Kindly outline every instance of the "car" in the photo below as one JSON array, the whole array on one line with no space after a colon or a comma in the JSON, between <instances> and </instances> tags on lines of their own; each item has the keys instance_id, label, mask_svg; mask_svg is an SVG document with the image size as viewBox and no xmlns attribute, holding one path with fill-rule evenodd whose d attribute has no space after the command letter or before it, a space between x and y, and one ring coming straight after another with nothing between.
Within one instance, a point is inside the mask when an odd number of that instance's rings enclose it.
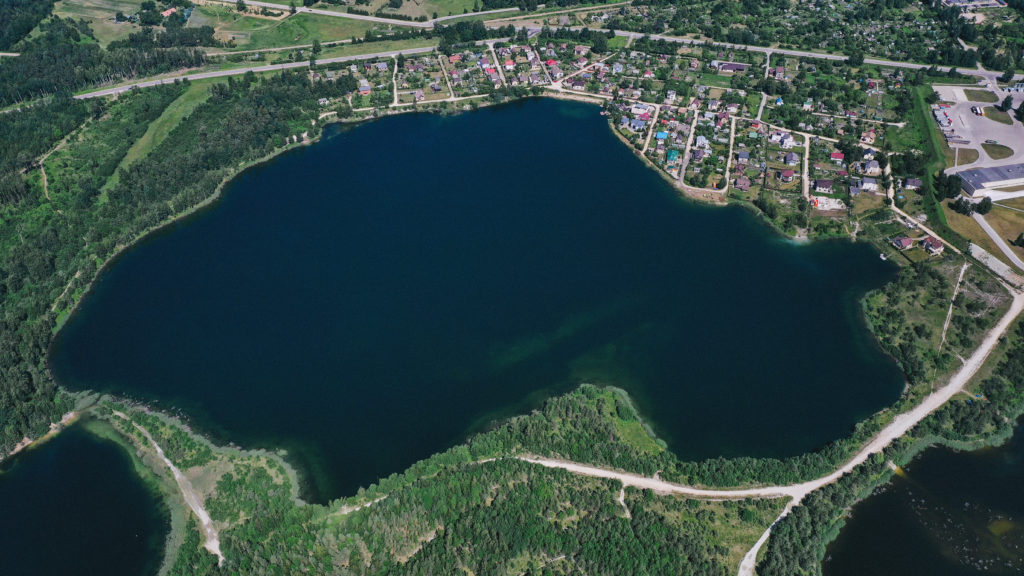
<instances>
[{"instance_id":1,"label":"car","mask_svg":"<svg viewBox=\"0 0 1024 576\"><path fill-rule=\"evenodd\" d=\"M998 141L993 139L989 139L984 141L987 144L998 144Z\"/></svg>"}]
</instances>

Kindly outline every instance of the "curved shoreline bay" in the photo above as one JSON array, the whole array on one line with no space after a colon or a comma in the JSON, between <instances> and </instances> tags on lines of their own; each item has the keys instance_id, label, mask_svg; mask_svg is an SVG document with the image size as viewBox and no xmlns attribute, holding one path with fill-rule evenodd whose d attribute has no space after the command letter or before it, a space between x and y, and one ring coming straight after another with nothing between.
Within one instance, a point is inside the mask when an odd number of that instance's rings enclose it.
<instances>
[{"instance_id":1,"label":"curved shoreline bay","mask_svg":"<svg viewBox=\"0 0 1024 576\"><path fill-rule=\"evenodd\" d=\"M41 446L33 447L4 463L0 471L0 527L5 573L29 576L54 576L66 574L120 576L149 576L157 574L160 567L169 526L168 512L161 493L138 477L130 457L122 447L87 430L83 424L74 424Z\"/></svg>"},{"instance_id":2,"label":"curved shoreline bay","mask_svg":"<svg viewBox=\"0 0 1024 576\"><path fill-rule=\"evenodd\" d=\"M853 507L850 518L828 550L823 568L825 576L868 574L883 576L913 572L944 576L980 574L1020 574L1024 569L1024 494L1020 489L1024 479L1024 439L1020 422L1006 445L961 453L949 448L931 449L920 455L888 484L873 495Z\"/></svg>"},{"instance_id":3,"label":"curved shoreline bay","mask_svg":"<svg viewBox=\"0 0 1024 576\"><path fill-rule=\"evenodd\" d=\"M896 270L866 245L832 241L799 246L781 239L741 208L712 209L687 202L616 140L593 106L545 99L521 102L452 117L418 114L388 118L332 135L240 174L213 207L146 238L107 269L58 335L51 351L51 368L60 383L74 389L97 389L184 409L200 427L219 439L249 446L284 447L308 477L307 496L316 501L342 496L465 438L500 417L528 410L545 397L586 381L627 388L658 434L685 460L722 456L788 456L810 451L847 434L855 423L896 400L904 385L899 369L881 351L864 324L859 303L864 293L893 279Z\"/></svg>"}]
</instances>

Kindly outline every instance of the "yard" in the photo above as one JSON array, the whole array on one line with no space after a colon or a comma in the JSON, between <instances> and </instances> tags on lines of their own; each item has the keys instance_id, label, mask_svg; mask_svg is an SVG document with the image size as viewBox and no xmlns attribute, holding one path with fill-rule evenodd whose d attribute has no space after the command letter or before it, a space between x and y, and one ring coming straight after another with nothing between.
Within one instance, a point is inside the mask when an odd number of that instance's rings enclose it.
<instances>
[{"instance_id":1,"label":"yard","mask_svg":"<svg viewBox=\"0 0 1024 576\"><path fill-rule=\"evenodd\" d=\"M113 41L127 38L129 34L142 30L139 25L126 22L119 23L114 20L115 14L119 11L128 16L139 11L143 0L63 0L56 3L53 11L54 15L75 20L84 20L89 23L98 42L104 46Z\"/></svg>"},{"instance_id":2,"label":"yard","mask_svg":"<svg viewBox=\"0 0 1024 576\"><path fill-rule=\"evenodd\" d=\"M367 30L374 28L376 24L364 21L303 13L291 15L283 19L275 19L244 15L228 7L207 5L201 5L196 7L189 22L190 27L208 25L214 27L218 39L224 41L234 40L236 49L253 50L311 44L315 39L323 42L364 36Z\"/></svg>"}]
</instances>

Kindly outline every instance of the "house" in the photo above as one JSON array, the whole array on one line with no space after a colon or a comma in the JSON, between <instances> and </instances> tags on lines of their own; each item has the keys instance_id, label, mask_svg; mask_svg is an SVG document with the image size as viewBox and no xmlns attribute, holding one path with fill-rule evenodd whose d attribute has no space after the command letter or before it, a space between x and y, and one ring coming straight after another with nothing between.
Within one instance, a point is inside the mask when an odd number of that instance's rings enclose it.
<instances>
[{"instance_id":1,"label":"house","mask_svg":"<svg viewBox=\"0 0 1024 576\"><path fill-rule=\"evenodd\" d=\"M774 76L775 80L779 80L780 81L785 80L785 68L782 66L777 66L774 72Z\"/></svg>"},{"instance_id":2,"label":"house","mask_svg":"<svg viewBox=\"0 0 1024 576\"><path fill-rule=\"evenodd\" d=\"M876 176L882 173L879 162L875 160L871 160L864 163L862 172L867 175Z\"/></svg>"},{"instance_id":3,"label":"house","mask_svg":"<svg viewBox=\"0 0 1024 576\"><path fill-rule=\"evenodd\" d=\"M612 73L615 74L619 74L623 73L624 69L623 64L619 63L614 63L611 68Z\"/></svg>"},{"instance_id":4,"label":"house","mask_svg":"<svg viewBox=\"0 0 1024 576\"><path fill-rule=\"evenodd\" d=\"M900 250L904 250L908 249L914 245L914 241L908 237L904 236L895 237L891 242L894 247Z\"/></svg>"},{"instance_id":5,"label":"house","mask_svg":"<svg viewBox=\"0 0 1024 576\"><path fill-rule=\"evenodd\" d=\"M425 100L425 94L423 90L416 90L414 93L414 99L416 102L420 102Z\"/></svg>"},{"instance_id":6,"label":"house","mask_svg":"<svg viewBox=\"0 0 1024 576\"><path fill-rule=\"evenodd\" d=\"M386 72L388 69L388 64L385 62L380 62L375 65L376 69L380 72Z\"/></svg>"},{"instance_id":7,"label":"house","mask_svg":"<svg viewBox=\"0 0 1024 576\"><path fill-rule=\"evenodd\" d=\"M699 60L695 58L691 58L689 64L689 69L695 71L699 69L700 65L700 64Z\"/></svg>"},{"instance_id":8,"label":"house","mask_svg":"<svg viewBox=\"0 0 1024 576\"><path fill-rule=\"evenodd\" d=\"M859 188L864 191L877 192L879 188L877 181L873 178L866 177L861 180Z\"/></svg>"},{"instance_id":9,"label":"house","mask_svg":"<svg viewBox=\"0 0 1024 576\"><path fill-rule=\"evenodd\" d=\"M504 62L504 68L506 71L510 71L514 70L515 66L515 62L514 61L510 59L506 59Z\"/></svg>"},{"instance_id":10,"label":"house","mask_svg":"<svg viewBox=\"0 0 1024 576\"><path fill-rule=\"evenodd\" d=\"M668 164L672 164L678 161L679 151L674 149L673 150L669 150L667 155L666 160Z\"/></svg>"},{"instance_id":11,"label":"house","mask_svg":"<svg viewBox=\"0 0 1024 576\"><path fill-rule=\"evenodd\" d=\"M842 165L843 161L844 161L845 157L844 153L836 151L838 152L834 152L830 155L830 159L837 165Z\"/></svg>"},{"instance_id":12,"label":"house","mask_svg":"<svg viewBox=\"0 0 1024 576\"><path fill-rule=\"evenodd\" d=\"M584 80L576 78L572 82L570 87L574 90L581 90L579 91L585 90L586 84Z\"/></svg>"},{"instance_id":13,"label":"house","mask_svg":"<svg viewBox=\"0 0 1024 576\"><path fill-rule=\"evenodd\" d=\"M461 62L462 58L462 54L454 54L448 57L450 65L451 64L453 64Z\"/></svg>"},{"instance_id":14,"label":"house","mask_svg":"<svg viewBox=\"0 0 1024 576\"><path fill-rule=\"evenodd\" d=\"M931 255L937 255L942 253L944 249L943 243L939 240L932 236L928 236L922 240L922 245L927 252Z\"/></svg>"},{"instance_id":15,"label":"house","mask_svg":"<svg viewBox=\"0 0 1024 576\"><path fill-rule=\"evenodd\" d=\"M318 101L318 105L321 106L325 106L329 104L329 99L327 98L319 98Z\"/></svg>"},{"instance_id":16,"label":"house","mask_svg":"<svg viewBox=\"0 0 1024 576\"><path fill-rule=\"evenodd\" d=\"M644 71L642 77L645 79L653 79L655 75L654 72L648 69Z\"/></svg>"},{"instance_id":17,"label":"house","mask_svg":"<svg viewBox=\"0 0 1024 576\"><path fill-rule=\"evenodd\" d=\"M876 152L872 149L871 148L867 148L864 153L862 158L866 161L874 160Z\"/></svg>"},{"instance_id":18,"label":"house","mask_svg":"<svg viewBox=\"0 0 1024 576\"><path fill-rule=\"evenodd\" d=\"M720 73L734 73L747 71L746 70L748 66L746 64L727 62L721 64L718 69Z\"/></svg>"},{"instance_id":19,"label":"house","mask_svg":"<svg viewBox=\"0 0 1024 576\"><path fill-rule=\"evenodd\" d=\"M903 189L913 191L918 190L922 187L923 183L921 179L915 178L907 178L903 184Z\"/></svg>"},{"instance_id":20,"label":"house","mask_svg":"<svg viewBox=\"0 0 1024 576\"><path fill-rule=\"evenodd\" d=\"M779 179L783 182L793 182L795 178L795 173L792 169L782 170L779 174Z\"/></svg>"},{"instance_id":21,"label":"house","mask_svg":"<svg viewBox=\"0 0 1024 576\"><path fill-rule=\"evenodd\" d=\"M165 18L168 17L177 12L177 7L173 7L168 9L161 12L161 16Z\"/></svg>"},{"instance_id":22,"label":"house","mask_svg":"<svg viewBox=\"0 0 1024 576\"><path fill-rule=\"evenodd\" d=\"M582 69L586 66L588 62L588 58L581 57L573 62L574 67L578 69Z\"/></svg>"},{"instance_id":23,"label":"house","mask_svg":"<svg viewBox=\"0 0 1024 576\"><path fill-rule=\"evenodd\" d=\"M788 166L795 166L800 162L800 157L796 153L790 152L785 155L784 159L784 163Z\"/></svg>"},{"instance_id":24,"label":"house","mask_svg":"<svg viewBox=\"0 0 1024 576\"><path fill-rule=\"evenodd\" d=\"M697 135L694 143L695 147L702 149L706 149L710 147L710 143L706 137L702 135Z\"/></svg>"},{"instance_id":25,"label":"house","mask_svg":"<svg viewBox=\"0 0 1024 576\"><path fill-rule=\"evenodd\" d=\"M667 139L669 133L664 131L660 131L655 134L655 139L658 140L663 140Z\"/></svg>"},{"instance_id":26,"label":"house","mask_svg":"<svg viewBox=\"0 0 1024 576\"><path fill-rule=\"evenodd\" d=\"M576 45L574 48L574 54L577 56L582 56L587 55L590 51L590 47L583 45Z\"/></svg>"},{"instance_id":27,"label":"house","mask_svg":"<svg viewBox=\"0 0 1024 576\"><path fill-rule=\"evenodd\" d=\"M833 182L830 180L819 179L815 181L815 193L831 193L833 189Z\"/></svg>"},{"instance_id":28,"label":"house","mask_svg":"<svg viewBox=\"0 0 1024 576\"><path fill-rule=\"evenodd\" d=\"M704 158L705 158L706 154L705 150L701 149L697 149L692 152L692 161L699 163L703 162Z\"/></svg>"},{"instance_id":29,"label":"house","mask_svg":"<svg viewBox=\"0 0 1024 576\"><path fill-rule=\"evenodd\" d=\"M372 88L366 79L360 79L358 87L358 93L363 96L368 95L372 92Z\"/></svg>"},{"instance_id":30,"label":"house","mask_svg":"<svg viewBox=\"0 0 1024 576\"><path fill-rule=\"evenodd\" d=\"M564 77L564 72L557 66L552 66L550 70L550 74L553 79L557 80Z\"/></svg>"},{"instance_id":31,"label":"house","mask_svg":"<svg viewBox=\"0 0 1024 576\"><path fill-rule=\"evenodd\" d=\"M737 155L737 160L738 164L749 164L749 152L745 151L739 151Z\"/></svg>"},{"instance_id":32,"label":"house","mask_svg":"<svg viewBox=\"0 0 1024 576\"><path fill-rule=\"evenodd\" d=\"M642 119L636 118L638 119L632 119L629 124L630 129L635 132L639 132L643 131L646 127L646 121Z\"/></svg>"},{"instance_id":33,"label":"house","mask_svg":"<svg viewBox=\"0 0 1024 576\"><path fill-rule=\"evenodd\" d=\"M740 176L734 180L734 185L736 188L746 192L750 190L751 182L746 176Z\"/></svg>"}]
</instances>

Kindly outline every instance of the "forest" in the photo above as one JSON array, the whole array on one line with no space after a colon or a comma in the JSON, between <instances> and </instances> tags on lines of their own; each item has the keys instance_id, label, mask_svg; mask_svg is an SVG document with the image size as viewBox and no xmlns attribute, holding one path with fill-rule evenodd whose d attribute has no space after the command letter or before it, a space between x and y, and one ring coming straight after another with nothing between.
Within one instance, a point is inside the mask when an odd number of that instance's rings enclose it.
<instances>
[{"instance_id":1,"label":"forest","mask_svg":"<svg viewBox=\"0 0 1024 576\"><path fill-rule=\"evenodd\" d=\"M0 51L10 50L16 43L28 34L44 19L50 14L55 0L0 0Z\"/></svg>"},{"instance_id":2,"label":"forest","mask_svg":"<svg viewBox=\"0 0 1024 576\"><path fill-rule=\"evenodd\" d=\"M16 45L20 57L5 59L0 69L0 106L7 105L59 93L69 93L99 84L143 76L148 76L184 68L201 66L206 61L205 52L193 47L179 46L165 48L158 45L170 32L157 33L137 32L135 40L114 43L105 50L95 40L87 23L54 17L39 24L39 34Z\"/></svg>"},{"instance_id":3,"label":"forest","mask_svg":"<svg viewBox=\"0 0 1024 576\"><path fill-rule=\"evenodd\" d=\"M151 154L119 171L118 166L129 147L142 136L151 122L188 86L184 83L131 92L110 103L98 100L85 103L59 96L27 108L0 123L1 181L0 228L0 370L0 453L6 453L25 436L37 437L70 406L70 400L58 392L45 366L46 351L59 315L67 311L53 304L64 293L80 293L96 273L98 265L146 230L210 198L223 181L237 170L239 163L252 162L284 147L286 137L307 131L318 113L317 99L342 95L346 86L329 82L310 83L303 73L288 73L260 80L252 74L210 87L212 97L177 127ZM50 186L43 191L37 158L71 135L46 163Z\"/></svg>"},{"instance_id":4,"label":"forest","mask_svg":"<svg viewBox=\"0 0 1024 576\"><path fill-rule=\"evenodd\" d=\"M1024 408L1024 324L1018 323L1004 339L999 353L1002 357L992 375L982 380L978 389L983 400L957 399L947 404L916 426L908 437L903 438L834 484L812 493L775 527L767 544L767 551L757 570L760 576L819 576L822 572L821 565L827 546L843 526L846 510L888 479L891 472L885 465L886 459L903 465L926 447L934 443L957 442L976 446L992 439L1007 438Z\"/></svg>"}]
</instances>

